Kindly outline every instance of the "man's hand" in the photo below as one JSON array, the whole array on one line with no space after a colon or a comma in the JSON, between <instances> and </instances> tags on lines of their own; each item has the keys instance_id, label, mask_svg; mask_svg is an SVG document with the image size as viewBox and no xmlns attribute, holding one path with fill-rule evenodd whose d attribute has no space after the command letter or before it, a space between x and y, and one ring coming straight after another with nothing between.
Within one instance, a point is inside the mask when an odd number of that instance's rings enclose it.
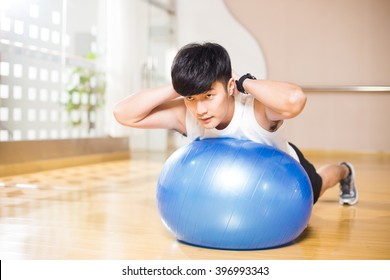
<instances>
[{"instance_id":1,"label":"man's hand","mask_svg":"<svg viewBox=\"0 0 390 280\"><path fill-rule=\"evenodd\" d=\"M236 82L239 78L237 74L233 69L232 71L232 79L234 80L234 84L233 95L236 96L240 93L239 92L237 89L237 85Z\"/></svg>"}]
</instances>

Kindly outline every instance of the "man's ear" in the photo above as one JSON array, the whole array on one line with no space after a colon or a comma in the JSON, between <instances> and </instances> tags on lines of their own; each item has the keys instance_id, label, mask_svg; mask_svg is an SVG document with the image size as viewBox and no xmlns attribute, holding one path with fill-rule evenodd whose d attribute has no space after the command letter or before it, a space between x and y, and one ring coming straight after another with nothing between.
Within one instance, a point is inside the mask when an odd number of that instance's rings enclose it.
<instances>
[{"instance_id":1,"label":"man's ear","mask_svg":"<svg viewBox=\"0 0 390 280\"><path fill-rule=\"evenodd\" d=\"M234 78L232 76L229 81L227 87L227 91L229 95L230 96L239 94L238 93L238 91L236 86L236 82Z\"/></svg>"},{"instance_id":2,"label":"man's ear","mask_svg":"<svg viewBox=\"0 0 390 280\"><path fill-rule=\"evenodd\" d=\"M228 82L227 88L229 96L233 95L235 92L235 80L232 78L230 78L230 80Z\"/></svg>"}]
</instances>

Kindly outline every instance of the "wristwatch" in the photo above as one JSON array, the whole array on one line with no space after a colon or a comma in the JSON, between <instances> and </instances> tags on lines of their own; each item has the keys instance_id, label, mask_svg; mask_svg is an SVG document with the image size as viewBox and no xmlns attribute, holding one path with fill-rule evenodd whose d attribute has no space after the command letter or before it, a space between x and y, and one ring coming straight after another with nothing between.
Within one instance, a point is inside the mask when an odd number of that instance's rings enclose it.
<instances>
[{"instance_id":1,"label":"wristwatch","mask_svg":"<svg viewBox=\"0 0 390 280\"><path fill-rule=\"evenodd\" d=\"M236 82L237 90L245 94L248 94L248 92L246 92L243 86L243 83L245 79L249 79L256 80L256 77L252 75L249 73L246 74L239 78L239 80L236 80Z\"/></svg>"}]
</instances>

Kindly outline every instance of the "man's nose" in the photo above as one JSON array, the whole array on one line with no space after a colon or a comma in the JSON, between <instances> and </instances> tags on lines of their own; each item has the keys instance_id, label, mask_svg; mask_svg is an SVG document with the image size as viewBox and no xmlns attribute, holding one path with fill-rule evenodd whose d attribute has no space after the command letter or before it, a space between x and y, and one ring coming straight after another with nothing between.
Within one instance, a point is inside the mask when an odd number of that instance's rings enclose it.
<instances>
[{"instance_id":1,"label":"man's nose","mask_svg":"<svg viewBox=\"0 0 390 280\"><path fill-rule=\"evenodd\" d=\"M198 101L197 104L197 108L196 106L197 112L197 114L200 115L205 115L203 114L207 113L207 109L205 105L202 101Z\"/></svg>"}]
</instances>

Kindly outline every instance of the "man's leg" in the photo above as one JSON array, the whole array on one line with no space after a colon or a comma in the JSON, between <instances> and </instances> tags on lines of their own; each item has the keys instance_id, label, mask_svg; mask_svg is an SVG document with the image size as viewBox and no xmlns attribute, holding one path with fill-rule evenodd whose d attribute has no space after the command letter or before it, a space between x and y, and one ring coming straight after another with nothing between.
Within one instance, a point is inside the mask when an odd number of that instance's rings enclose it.
<instances>
[{"instance_id":1,"label":"man's leg","mask_svg":"<svg viewBox=\"0 0 390 280\"><path fill-rule=\"evenodd\" d=\"M320 196L327 190L335 186L342 180L346 178L349 174L349 170L345 165L329 164L321 167L317 170L318 174L322 177L322 187L321 191Z\"/></svg>"},{"instance_id":2,"label":"man's leg","mask_svg":"<svg viewBox=\"0 0 390 280\"><path fill-rule=\"evenodd\" d=\"M354 172L353 166L349 163L344 162L339 165L331 164L323 166L317 170L322 179L322 186L320 196L327 190L335 186L340 182L340 196L339 200L340 204L346 204L353 205L357 203L358 199L358 193L355 185L354 178L355 177Z\"/></svg>"}]
</instances>

